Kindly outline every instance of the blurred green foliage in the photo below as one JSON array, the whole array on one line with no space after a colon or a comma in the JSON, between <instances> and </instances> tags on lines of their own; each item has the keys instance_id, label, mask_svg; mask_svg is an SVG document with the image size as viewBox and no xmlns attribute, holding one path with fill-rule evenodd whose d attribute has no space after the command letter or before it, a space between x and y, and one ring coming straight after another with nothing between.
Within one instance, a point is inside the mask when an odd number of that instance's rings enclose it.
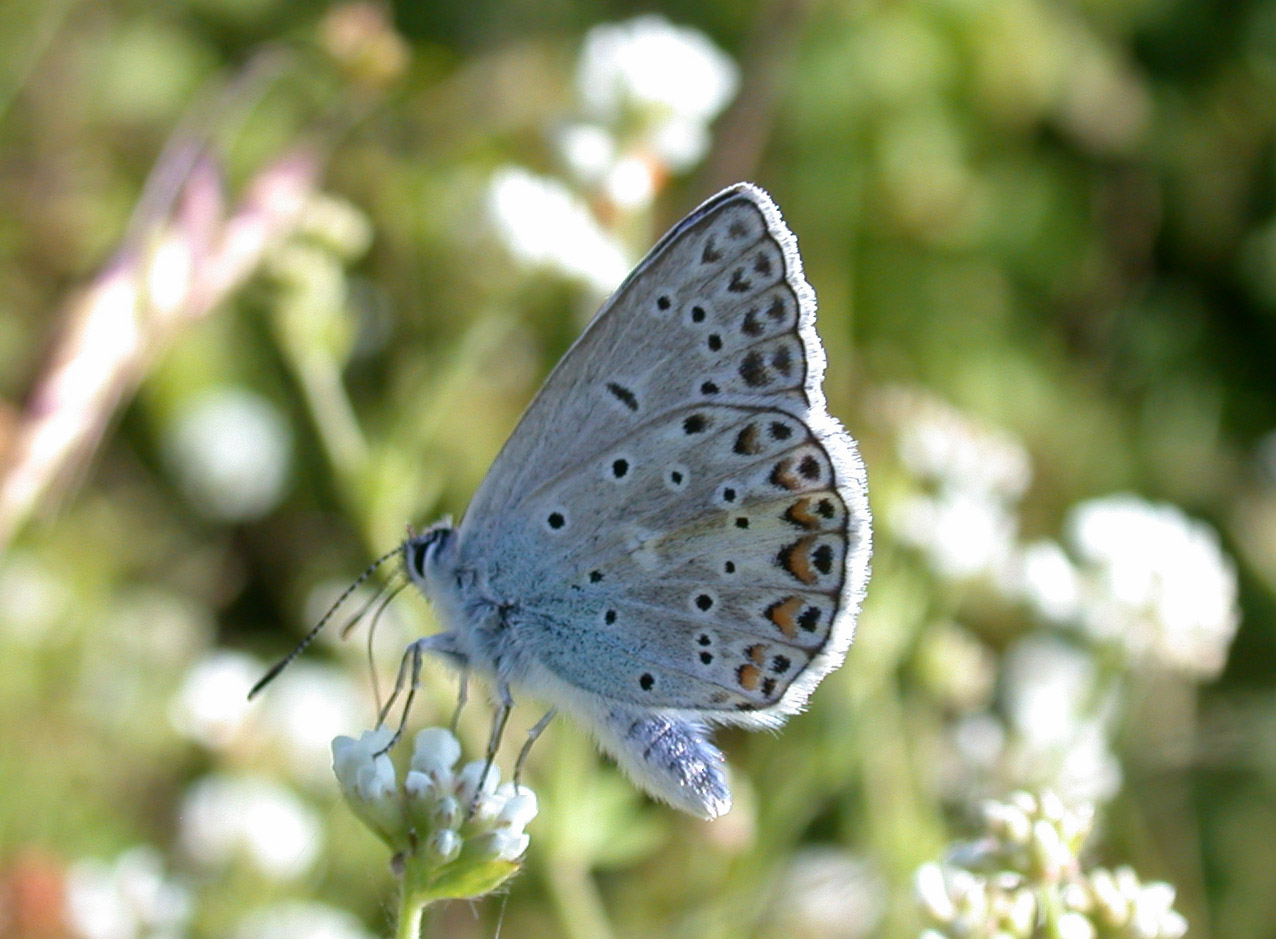
<instances>
[{"instance_id":1,"label":"blurred green foliage","mask_svg":"<svg viewBox=\"0 0 1276 939\"><path fill-rule=\"evenodd\" d=\"M920 926L912 901L912 873L969 829L973 800L1026 780L953 770L946 738L960 717L998 710L1003 656L1042 621L986 579L940 571L891 522L922 481L900 454L891 390L946 402L973 425L996 428L1031 458L1031 483L1005 499L1015 542L1058 537L1073 505L1126 490L1210 522L1239 571L1241 622L1226 668L1214 683L1121 661L1109 731L1124 785L1100 809L1101 860L1174 884L1194 936L1270 936L1276 839L1276 629L1276 2L977 0L661 4L669 21L698 29L739 65L740 86L697 166L656 178L651 201L619 208L564 169L560 135L580 114L572 71L586 30L640 12L626 3L397 3L381 23L375 7L192 0L163 4L60 0L0 6L0 449L14 469L40 384L71 337L77 292L150 217L136 207L167 143L201 138L235 199L290 148L312 144L321 178L299 221L212 310L152 334L81 450L5 547L0 574L0 935L74 936L57 911L81 862L150 844L192 907L179 926L100 935L254 936L249 917L288 902L321 900L383 936L393 879L380 846L348 816L330 779L288 762L289 744L310 712L239 715L235 680L191 704L191 676L227 649L270 661L309 627L333 591L417 525L462 509L529 398L601 299L587 281L517 263L488 218L491 179L507 165L567 182L633 260L680 214L737 178L767 187L799 237L829 353L829 407L862 443L878 525L874 581L849 661L779 736L720 733L734 771L735 810L709 826L645 802L571 725L556 723L534 751L528 780L541 798L526 869L505 899L435 911L432 935L525 936L915 936ZM192 844L192 788L203 778L269 779L296 817L315 820L319 857L291 868L259 859L250 832L219 854ZM361 641L311 652L356 705L331 733L355 733L374 720ZM433 627L425 602L404 594L374 637L383 685L407 640ZM434 666L414 724L447 720L455 681ZM480 753L489 711L480 699L460 724L471 753ZM128 330L119 324L78 349L88 362Z\"/></svg>"}]
</instances>

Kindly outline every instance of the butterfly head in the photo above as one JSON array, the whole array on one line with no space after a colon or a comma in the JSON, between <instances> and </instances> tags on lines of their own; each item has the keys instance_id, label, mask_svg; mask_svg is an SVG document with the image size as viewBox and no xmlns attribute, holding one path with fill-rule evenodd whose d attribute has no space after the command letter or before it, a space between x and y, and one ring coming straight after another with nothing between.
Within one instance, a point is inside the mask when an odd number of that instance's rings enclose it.
<instances>
[{"instance_id":1,"label":"butterfly head","mask_svg":"<svg viewBox=\"0 0 1276 939\"><path fill-rule=\"evenodd\" d=\"M440 556L450 545L455 531L449 519L445 519L418 533L409 535L401 545L404 568L410 579L420 590L426 591L429 580L433 572L437 569Z\"/></svg>"}]
</instances>

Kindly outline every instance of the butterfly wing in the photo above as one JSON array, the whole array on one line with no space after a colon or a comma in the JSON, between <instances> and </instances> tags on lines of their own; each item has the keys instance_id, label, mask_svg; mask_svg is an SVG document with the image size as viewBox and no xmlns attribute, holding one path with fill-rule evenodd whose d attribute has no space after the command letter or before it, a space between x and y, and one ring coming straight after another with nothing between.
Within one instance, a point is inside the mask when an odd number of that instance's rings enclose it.
<instances>
[{"instance_id":1,"label":"butterfly wing","mask_svg":"<svg viewBox=\"0 0 1276 939\"><path fill-rule=\"evenodd\" d=\"M815 329L815 297L804 277L795 239L765 192L741 183L705 202L662 239L607 302L547 380L490 470L448 549L438 597L453 628L430 644L570 711L642 787L683 810L712 819L731 805L720 754L707 739L705 723L779 724L845 656L867 580L871 540L864 468L852 440L827 411L821 385L826 359Z\"/></svg>"},{"instance_id":2,"label":"butterfly wing","mask_svg":"<svg viewBox=\"0 0 1276 939\"><path fill-rule=\"evenodd\" d=\"M802 705L810 691L845 655L868 574L870 531L864 470L852 440L827 412L821 386L826 358L815 330L815 296L804 278L795 240L765 192L741 183L710 199L674 228L624 282L552 373L494 464L458 531L461 564L481 572L486 595L509 609L508 653L551 681L619 703L681 711L714 721L773 723Z\"/></svg>"}]
</instances>

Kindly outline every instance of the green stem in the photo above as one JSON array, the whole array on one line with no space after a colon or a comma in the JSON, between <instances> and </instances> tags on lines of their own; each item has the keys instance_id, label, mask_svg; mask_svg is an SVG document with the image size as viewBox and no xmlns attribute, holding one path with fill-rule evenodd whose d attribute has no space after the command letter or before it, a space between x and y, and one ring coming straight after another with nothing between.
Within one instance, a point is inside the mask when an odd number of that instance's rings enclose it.
<instances>
[{"instance_id":1,"label":"green stem","mask_svg":"<svg viewBox=\"0 0 1276 939\"><path fill-rule=\"evenodd\" d=\"M424 914L429 902L421 899L421 894L405 885L401 893L395 935L395 939L421 939Z\"/></svg>"},{"instance_id":2,"label":"green stem","mask_svg":"<svg viewBox=\"0 0 1276 939\"><path fill-rule=\"evenodd\" d=\"M1056 884L1042 885L1039 889L1039 894L1043 916L1044 935L1049 939L1063 939L1060 929L1060 921L1063 911L1063 907L1059 890Z\"/></svg>"}]
</instances>

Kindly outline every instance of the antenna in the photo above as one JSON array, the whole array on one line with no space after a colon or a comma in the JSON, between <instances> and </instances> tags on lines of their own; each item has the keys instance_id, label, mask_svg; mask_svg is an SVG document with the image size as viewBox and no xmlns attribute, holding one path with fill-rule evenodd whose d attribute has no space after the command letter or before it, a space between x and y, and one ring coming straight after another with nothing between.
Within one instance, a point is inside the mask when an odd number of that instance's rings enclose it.
<instances>
[{"instance_id":1,"label":"antenna","mask_svg":"<svg viewBox=\"0 0 1276 939\"><path fill-rule=\"evenodd\" d=\"M251 700L299 656L316 637L342 604L349 598L354 591L364 583L381 564L402 550L402 544L377 559L348 587L347 587L317 623L300 641L295 647L273 666L266 673L253 687L249 692L247 699ZM366 612L367 606L361 611Z\"/></svg>"}]
</instances>

